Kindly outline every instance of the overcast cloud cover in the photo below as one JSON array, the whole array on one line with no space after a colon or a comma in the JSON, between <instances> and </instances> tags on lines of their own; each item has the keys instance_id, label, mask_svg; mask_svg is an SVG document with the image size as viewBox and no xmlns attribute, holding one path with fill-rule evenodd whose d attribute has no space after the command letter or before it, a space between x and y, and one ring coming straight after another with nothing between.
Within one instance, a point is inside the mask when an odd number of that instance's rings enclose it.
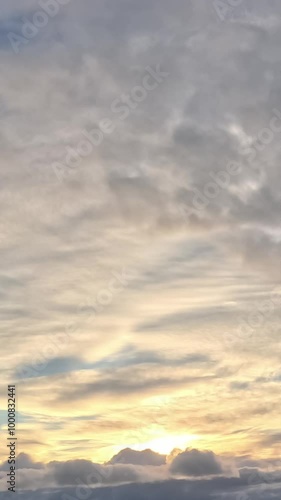
<instances>
[{"instance_id":1,"label":"overcast cloud cover","mask_svg":"<svg viewBox=\"0 0 281 500\"><path fill-rule=\"evenodd\" d=\"M46 488L40 494L24 493L21 499L62 498L58 488L75 486L63 480L78 464L91 470L93 463L112 471L111 479L97 486L114 486L114 499L233 499L247 488L247 499L275 500L280 497L280 324L280 268L281 246L280 214L281 108L281 3L277 0L254 0L213 2L205 0L62 0L49 12L45 0L0 0L0 176L0 237L1 355L0 422L3 433L6 425L6 384L17 383L20 438L19 452L24 452L25 467L18 471L23 490ZM251 485L239 471L245 467L267 471L271 478ZM45 5L45 26L36 29L25 22L38 19ZM98 498L111 499L112 489L99 490ZM6 462L6 450L0 449L0 460ZM7 488L1 471L1 490ZM153 450L140 455L133 452Z\"/></svg>"}]
</instances>

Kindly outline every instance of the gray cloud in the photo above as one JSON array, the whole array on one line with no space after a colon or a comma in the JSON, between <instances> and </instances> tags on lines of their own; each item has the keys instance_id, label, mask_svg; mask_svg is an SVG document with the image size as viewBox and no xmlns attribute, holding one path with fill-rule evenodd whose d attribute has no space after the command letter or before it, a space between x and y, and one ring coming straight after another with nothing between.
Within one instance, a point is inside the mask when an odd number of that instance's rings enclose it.
<instances>
[{"instance_id":1,"label":"gray cloud","mask_svg":"<svg viewBox=\"0 0 281 500\"><path fill-rule=\"evenodd\" d=\"M92 495L97 495L102 500L110 500L114 499L123 500L129 500L132 498L137 498L143 500L150 498L157 500L167 500L172 497L175 500L185 500L187 496L191 500L218 500L222 498L225 500L234 500L238 497L246 498L250 500L279 500L281 491L280 483L275 485L251 486L246 485L241 479L235 478L217 478L206 481L194 481L172 480L163 482L136 484L129 484L121 486L111 487L100 487L93 489L83 489L83 493L87 492ZM63 494L76 498L78 492L82 491L79 487L73 488L48 488L35 491L29 491L20 493L23 500L46 500L59 500ZM6 500L9 498L7 493L1 492L0 495L1 500Z\"/></svg>"},{"instance_id":2,"label":"gray cloud","mask_svg":"<svg viewBox=\"0 0 281 500\"><path fill-rule=\"evenodd\" d=\"M17 470L25 469L28 470L37 470L44 469L44 465L40 462L36 462L32 460L32 459L28 454L24 453L20 453L17 457ZM1 464L0 469L4 471L9 470L10 466L7 462L3 462L5 463Z\"/></svg>"},{"instance_id":3,"label":"gray cloud","mask_svg":"<svg viewBox=\"0 0 281 500\"><path fill-rule=\"evenodd\" d=\"M173 475L186 476L206 476L219 475L223 473L222 467L218 459L213 452L207 451L200 451L195 449L191 449L177 455L171 464L170 469Z\"/></svg>"},{"instance_id":4,"label":"gray cloud","mask_svg":"<svg viewBox=\"0 0 281 500\"><path fill-rule=\"evenodd\" d=\"M81 383L73 389L62 391L58 396L57 400L63 402L83 399L88 397L93 394L107 394L112 396L117 394L120 397L128 395L136 395L141 393L145 394L150 390L168 387L178 387L220 378L220 373L214 374L211 371L209 374L180 376L176 377L170 377L160 376L148 377L140 379L136 370L134 370L134 374L130 371L126 373L118 375L99 378L96 382L85 383ZM130 373L130 379L127 378ZM141 371L140 374L145 375Z\"/></svg>"}]
</instances>

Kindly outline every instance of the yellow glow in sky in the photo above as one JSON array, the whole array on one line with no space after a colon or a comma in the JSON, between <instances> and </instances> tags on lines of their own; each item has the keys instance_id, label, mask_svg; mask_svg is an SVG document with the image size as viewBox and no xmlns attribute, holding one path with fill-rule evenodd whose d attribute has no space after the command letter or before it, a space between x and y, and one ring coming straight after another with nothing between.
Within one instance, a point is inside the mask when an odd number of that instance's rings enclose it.
<instances>
[{"instance_id":1,"label":"yellow glow in sky","mask_svg":"<svg viewBox=\"0 0 281 500\"><path fill-rule=\"evenodd\" d=\"M198 439L198 436L187 434L182 435L168 435L164 436L142 443L135 443L128 446L132 449L138 451L142 451L146 449L150 449L155 452L166 455L170 454L174 450L172 449L178 448L184 450L189 447L190 447L192 442ZM115 451L118 452L127 447L122 445L123 446L114 447Z\"/></svg>"}]
</instances>

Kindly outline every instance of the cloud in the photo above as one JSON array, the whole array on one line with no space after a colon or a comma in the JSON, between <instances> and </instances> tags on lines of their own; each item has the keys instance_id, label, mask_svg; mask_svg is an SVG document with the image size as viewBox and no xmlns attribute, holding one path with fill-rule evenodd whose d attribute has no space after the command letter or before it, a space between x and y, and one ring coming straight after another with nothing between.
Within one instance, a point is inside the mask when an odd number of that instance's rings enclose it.
<instances>
[{"instance_id":1,"label":"cloud","mask_svg":"<svg viewBox=\"0 0 281 500\"><path fill-rule=\"evenodd\" d=\"M63 462L60 463L55 461L48 464L48 469L50 470L50 474L53 476L55 483L62 486L69 485L75 485L78 477L81 484L85 482L88 476L95 471L95 467L93 463L89 461L85 460L75 460L71 461ZM94 484L99 482L98 475L98 470L94 476L93 474L92 483Z\"/></svg>"},{"instance_id":2,"label":"cloud","mask_svg":"<svg viewBox=\"0 0 281 500\"><path fill-rule=\"evenodd\" d=\"M170 470L174 475L185 476L208 476L219 475L223 473L222 467L218 459L213 452L209 451L200 451L195 449L191 449L177 455L173 461L170 466Z\"/></svg>"},{"instance_id":3,"label":"cloud","mask_svg":"<svg viewBox=\"0 0 281 500\"><path fill-rule=\"evenodd\" d=\"M102 500L112 500L113 498L118 500L136 498L143 500L150 498L157 500L167 500L172 497L175 500L185 500L187 496L191 500L197 500L201 499L208 500L234 500L238 498L246 498L249 500L279 500L281 491L280 483L274 486L268 484L265 487L255 486L249 488L238 479L215 478L207 481L194 481L173 480L162 482L124 485L115 487L99 487L94 489L86 488L82 489L78 487L66 488L48 488L35 491L22 492L20 497L24 500L34 500L38 499L59 500L63 495L76 499L81 492L97 496ZM8 497L6 493L0 493L1 500L7 500Z\"/></svg>"},{"instance_id":4,"label":"cloud","mask_svg":"<svg viewBox=\"0 0 281 500\"><path fill-rule=\"evenodd\" d=\"M45 362L37 363L36 359L31 362L19 366L16 371L15 376L21 379L25 379L43 376L51 376L75 371L90 370L95 370L100 373L107 372L112 373L112 371L132 366L145 365L173 366L177 367L188 364L193 365L198 365L207 363L211 364L214 362L206 355L198 353L193 353L183 357L171 358L166 358L155 352L151 351L139 351L129 346L125 346L120 353L115 353L114 356L102 359L95 363L88 363L76 357L64 357L50 358L46 356Z\"/></svg>"},{"instance_id":5,"label":"cloud","mask_svg":"<svg viewBox=\"0 0 281 500\"><path fill-rule=\"evenodd\" d=\"M39 470L44 468L44 466L42 463L33 461L33 460L28 454L21 452L17 457L17 470L25 469L28 470ZM0 466L0 470L4 471L9 470L10 466L8 463L9 462L5 462Z\"/></svg>"},{"instance_id":6,"label":"cloud","mask_svg":"<svg viewBox=\"0 0 281 500\"><path fill-rule=\"evenodd\" d=\"M56 494L66 494L79 496L77 491L83 488L89 492L93 491L102 495L108 495L110 490L104 487L110 486L118 496L122 491L124 495L137 495L137 490L142 496L151 491L152 498L161 498L161 494L173 494L181 500L183 494L188 494L191 499L207 498L219 498L222 494L230 495L235 491L247 492L251 496L253 491L271 492L278 491L281 479L279 462L256 462L246 459L232 457L219 457L210 451L190 450L174 452L174 458L170 465L166 464L165 456L155 453L148 449L140 452L129 449L123 449L106 464L100 464L87 460L52 461L46 464L34 462L31 457L23 453L18 456L18 488L22 498L32 498L35 490L38 498L43 499L47 491L51 498L57 499ZM5 468L1 467L0 480L0 499L5 498L6 483ZM229 464L236 461L241 464L244 460L244 467L230 469ZM181 477L189 477L188 481L177 478Z\"/></svg>"},{"instance_id":7,"label":"cloud","mask_svg":"<svg viewBox=\"0 0 281 500\"><path fill-rule=\"evenodd\" d=\"M274 445L280 446L281 442L281 432L265 432L262 441L263 446L267 447L276 446Z\"/></svg>"},{"instance_id":8,"label":"cloud","mask_svg":"<svg viewBox=\"0 0 281 500\"><path fill-rule=\"evenodd\" d=\"M220 377L219 372L217 375L212 373L204 375L199 375L173 376L175 377L157 375L149 378L139 377L136 370L129 380L126 373L114 376L100 377L94 382L82 383L73 389L65 390L58 395L57 402L79 400L88 398L94 394L102 394L111 396L118 395L122 397L129 395L136 397L137 393L147 394L152 393L158 389L159 390L169 387L179 387L189 385L196 383L200 383ZM138 372L143 375L143 371Z\"/></svg>"},{"instance_id":9,"label":"cloud","mask_svg":"<svg viewBox=\"0 0 281 500\"><path fill-rule=\"evenodd\" d=\"M158 466L166 464L166 456L155 453L149 449L141 451L138 451L127 448L127 449L122 450L116 455L107 463L112 464L126 464L145 465Z\"/></svg>"}]
</instances>

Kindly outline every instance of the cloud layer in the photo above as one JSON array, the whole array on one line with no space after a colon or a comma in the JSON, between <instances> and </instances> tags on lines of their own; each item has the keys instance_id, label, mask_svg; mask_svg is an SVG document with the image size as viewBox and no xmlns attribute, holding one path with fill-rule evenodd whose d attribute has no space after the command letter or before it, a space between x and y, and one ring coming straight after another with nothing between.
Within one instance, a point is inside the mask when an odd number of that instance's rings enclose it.
<instances>
[{"instance_id":1,"label":"cloud layer","mask_svg":"<svg viewBox=\"0 0 281 500\"><path fill-rule=\"evenodd\" d=\"M115 486L119 484L159 482L168 481L174 478L182 479L186 478L190 481L201 480L210 480L214 478L228 478L237 483L245 486L270 485L278 484L281 479L280 461L268 461L252 462L241 457L226 456L222 457L216 456L213 452L189 448L183 452L175 449L172 454L166 457L158 454L148 449L143 451L136 451L128 448L123 450L106 464L100 464L87 460L52 461L46 464L33 461L29 455L21 453L17 458L18 489L23 490L30 490L54 487L83 486L90 488L103 485ZM7 461L0 466L1 483L1 490L5 491L6 481L6 474L9 469Z\"/></svg>"}]
</instances>

